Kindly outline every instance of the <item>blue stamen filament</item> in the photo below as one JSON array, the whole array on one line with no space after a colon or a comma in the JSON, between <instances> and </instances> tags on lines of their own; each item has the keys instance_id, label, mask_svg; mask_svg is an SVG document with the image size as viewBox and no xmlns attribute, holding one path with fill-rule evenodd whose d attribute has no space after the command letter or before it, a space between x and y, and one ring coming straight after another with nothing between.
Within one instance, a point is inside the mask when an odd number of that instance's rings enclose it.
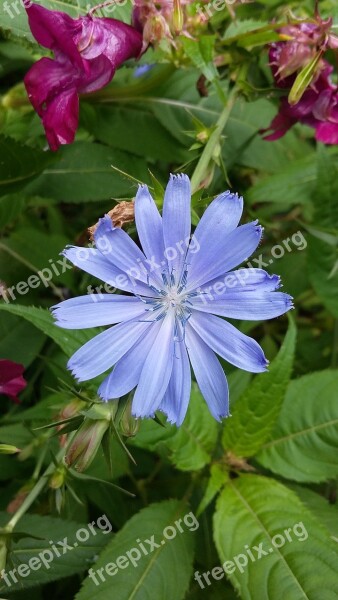
<instances>
[{"instance_id":1,"label":"blue stamen filament","mask_svg":"<svg viewBox=\"0 0 338 600\"><path fill-rule=\"evenodd\" d=\"M159 289L149 283L148 277L148 285L151 291L155 293L156 297L143 297L139 296L140 300L147 305L146 311L154 313L152 321L159 321L165 317L169 310L175 313L174 342L185 342L185 331L186 325L192 313L192 309L193 305L189 298L198 297L202 292L195 291L186 293L184 291L187 285L188 271L186 265L177 285L176 283L173 269L170 274L166 271L162 271L161 275L163 283L163 288Z\"/></svg>"}]
</instances>

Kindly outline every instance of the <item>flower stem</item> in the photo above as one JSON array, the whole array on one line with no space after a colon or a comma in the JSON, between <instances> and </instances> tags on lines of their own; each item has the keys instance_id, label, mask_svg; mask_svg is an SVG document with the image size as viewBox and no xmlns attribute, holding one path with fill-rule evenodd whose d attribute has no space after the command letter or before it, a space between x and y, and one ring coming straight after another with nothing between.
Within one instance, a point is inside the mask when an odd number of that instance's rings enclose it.
<instances>
[{"instance_id":1,"label":"flower stem","mask_svg":"<svg viewBox=\"0 0 338 600\"><path fill-rule=\"evenodd\" d=\"M108 0L106 1L101 3L91 8L88 13L88 16L92 16L92 14L96 11L111 5L113 4L117 4L118 6L118 1L116 0Z\"/></svg>"},{"instance_id":2,"label":"flower stem","mask_svg":"<svg viewBox=\"0 0 338 600\"><path fill-rule=\"evenodd\" d=\"M52 474L56 467L54 462L51 462L36 484L24 500L21 505L12 517L5 527L5 531L11 532L14 528L18 522L31 506L36 499L44 488L48 480L48 476ZM63 458L65 451L64 447L56 457L56 461L58 462Z\"/></svg>"},{"instance_id":3,"label":"flower stem","mask_svg":"<svg viewBox=\"0 0 338 600\"><path fill-rule=\"evenodd\" d=\"M192 193L196 192L199 188L206 175L209 165L216 147L220 140L224 128L227 122L234 105L238 92L236 84L228 96L228 101L220 115L214 130L209 139L200 157L191 179L191 183Z\"/></svg>"}]
</instances>

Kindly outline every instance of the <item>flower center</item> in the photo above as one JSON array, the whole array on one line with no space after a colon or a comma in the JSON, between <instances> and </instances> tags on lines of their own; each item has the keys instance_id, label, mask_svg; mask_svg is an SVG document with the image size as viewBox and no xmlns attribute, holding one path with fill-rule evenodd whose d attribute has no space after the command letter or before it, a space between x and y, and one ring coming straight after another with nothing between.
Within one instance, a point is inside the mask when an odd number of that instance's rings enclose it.
<instances>
[{"instance_id":1,"label":"flower center","mask_svg":"<svg viewBox=\"0 0 338 600\"><path fill-rule=\"evenodd\" d=\"M192 304L189 299L199 294L195 292L186 293L185 290L187 279L187 269L185 269L181 277L180 281L176 283L173 273L169 274L163 270L162 275L163 286L159 289L149 283L149 288L156 293L156 297L140 298L149 307L145 310L156 312L154 320L159 321L165 317L169 310L174 310L176 322L175 331L175 336L178 337L179 328L180 324L184 335L185 326L192 313Z\"/></svg>"}]
</instances>

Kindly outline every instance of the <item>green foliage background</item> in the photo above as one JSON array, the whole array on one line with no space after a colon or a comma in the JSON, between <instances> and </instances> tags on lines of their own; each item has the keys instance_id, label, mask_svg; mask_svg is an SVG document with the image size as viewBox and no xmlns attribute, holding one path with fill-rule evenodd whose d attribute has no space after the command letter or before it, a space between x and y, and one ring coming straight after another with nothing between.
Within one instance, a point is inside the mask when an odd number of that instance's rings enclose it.
<instances>
[{"instance_id":1,"label":"green foliage background","mask_svg":"<svg viewBox=\"0 0 338 600\"><path fill-rule=\"evenodd\" d=\"M41 285L9 302L0 301L0 356L24 364L28 383L19 407L2 397L0 411L0 443L13 444L23 451L17 456L0 455L0 522L3 527L10 518L6 510L12 499L42 480L41 492L14 530L25 534L9 539L6 570L19 565L49 546L49 539L73 538L78 528L105 513L114 527L110 535L99 535L51 564L50 570L37 570L10 587L0 580L0 595L15 600L69 599L166 600L232 599L238 596L246 600L333 600L338 597L337 557L338 395L338 149L315 143L312 130L297 125L282 139L273 143L262 140L259 130L268 126L277 109L278 94L273 89L265 44L274 39L275 31L265 27L274 18L283 23L288 9L303 17L313 14L313 3L264 0L237 7L235 22L226 9L216 14L201 40L182 39L182 54L173 65L163 52L149 50L141 62L157 63L148 74L135 79L133 65L122 68L108 88L81 100L81 124L75 143L53 154L47 150L43 130L26 99L21 77L43 52L31 37L23 8L13 19L0 6L0 230L0 280L9 288L56 262L65 244L88 244L86 229L120 201L133 198L139 181L149 184L160 207L168 173L183 170L191 175L205 147L199 133L213 134L235 77L240 90L204 171L209 188L193 195L193 221L195 225L213 196L229 187L245 196L244 222L257 217L266 230L259 251L268 271L282 275L284 290L296 298L293 315L261 323L238 323L242 331L258 339L271 362L269 373L253 377L224 364L231 388L231 418L220 425L213 420L195 385L187 417L181 429L145 420L136 436L125 441L137 465L131 462L115 436L104 443L82 478L73 476L70 484L53 490L43 470L60 468L59 445L53 429L40 428L50 424L79 391L92 397L96 383L75 390L65 360L95 331L67 331L54 327L48 308L60 298L84 294L94 279L73 268L54 277L50 286ZM163 529L192 510L201 523L196 531L185 531L154 553L96 587L86 574L90 565L98 569L133 547L137 538L160 537ZM207 572L260 543L270 546L273 537L302 521L309 535L303 542L296 538L246 567L201 588L193 572ZM86 2L44 0L44 6L78 15ZM322 16L332 15L338 28L338 11L333 0L321 1ZM203 73L209 93L201 98L196 85ZM114 17L129 20L129 5L114 11ZM224 65L216 70L213 61L215 52L224 54ZM276 245L284 249L282 258L276 258ZM112 482L135 495L127 497ZM132 223L126 229L135 238L135 229ZM105 461L111 455L112 469Z\"/></svg>"}]
</instances>

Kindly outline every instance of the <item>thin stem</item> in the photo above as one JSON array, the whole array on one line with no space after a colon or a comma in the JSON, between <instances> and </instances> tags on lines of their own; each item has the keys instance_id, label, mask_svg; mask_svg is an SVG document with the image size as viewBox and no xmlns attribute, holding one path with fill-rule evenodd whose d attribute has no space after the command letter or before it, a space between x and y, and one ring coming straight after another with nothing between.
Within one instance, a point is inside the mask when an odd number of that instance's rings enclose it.
<instances>
[{"instance_id":1,"label":"thin stem","mask_svg":"<svg viewBox=\"0 0 338 600\"><path fill-rule=\"evenodd\" d=\"M200 185L205 177L211 160L216 147L220 140L224 128L227 122L234 105L238 93L238 89L235 85L228 97L228 102L221 113L216 125L215 129L211 135L200 157L191 179L191 183L192 193L196 192L199 189Z\"/></svg>"},{"instance_id":2,"label":"thin stem","mask_svg":"<svg viewBox=\"0 0 338 600\"><path fill-rule=\"evenodd\" d=\"M332 362L332 366L334 369L337 365L338 353L338 319L335 319L334 325L333 340L333 345Z\"/></svg>"},{"instance_id":3,"label":"thin stem","mask_svg":"<svg viewBox=\"0 0 338 600\"><path fill-rule=\"evenodd\" d=\"M40 272L30 261L26 259L16 252L1 242L0 243L0 249L7 253L14 258L19 262L40 276ZM64 299L62 292L52 281L48 281L48 285L53 291L56 296L61 299ZM44 279L40 277L42 280Z\"/></svg>"},{"instance_id":4,"label":"thin stem","mask_svg":"<svg viewBox=\"0 0 338 600\"><path fill-rule=\"evenodd\" d=\"M114 4L119 4L119 2L115 0L108 0L104 2L91 8L88 13L88 16L92 16L92 14L96 11L111 5Z\"/></svg>"},{"instance_id":5,"label":"thin stem","mask_svg":"<svg viewBox=\"0 0 338 600\"><path fill-rule=\"evenodd\" d=\"M56 468L54 462L51 462L43 474L32 489L16 512L12 517L5 527L5 530L11 532L14 528L18 522L31 506L36 499L44 488L48 480L48 476L52 474ZM64 447L58 454L56 458L57 461L61 461L65 452Z\"/></svg>"}]
</instances>

